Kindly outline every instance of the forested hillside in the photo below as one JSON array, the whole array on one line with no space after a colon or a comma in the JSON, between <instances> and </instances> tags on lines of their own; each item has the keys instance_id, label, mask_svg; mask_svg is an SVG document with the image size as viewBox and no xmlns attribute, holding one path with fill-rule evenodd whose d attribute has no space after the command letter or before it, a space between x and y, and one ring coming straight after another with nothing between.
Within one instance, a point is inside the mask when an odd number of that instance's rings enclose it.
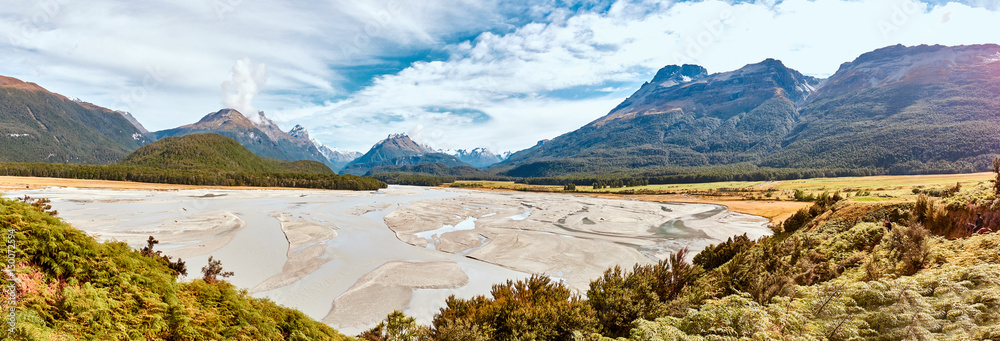
<instances>
[{"instance_id":1,"label":"forested hillside","mask_svg":"<svg viewBox=\"0 0 1000 341\"><path fill-rule=\"evenodd\" d=\"M305 160L291 161L263 158L254 154L233 139L215 134L193 134L180 137L168 137L138 149L118 164L125 165L191 171L255 172L335 174L328 167L317 161Z\"/></svg>"},{"instance_id":2,"label":"forested hillside","mask_svg":"<svg viewBox=\"0 0 1000 341\"><path fill-rule=\"evenodd\" d=\"M670 166L690 167L747 162L755 163L781 146L782 138L793 128L798 115L795 104L812 90L810 83L815 81L805 77L775 60L768 60L730 72L710 75L702 68L691 65L680 67L668 66L609 114L575 131L565 134L523 153L517 154L494 168L507 170L506 175L527 177L591 173L609 173L630 169Z\"/></svg>"},{"instance_id":3,"label":"forested hillside","mask_svg":"<svg viewBox=\"0 0 1000 341\"><path fill-rule=\"evenodd\" d=\"M193 185L225 186L286 187L355 190L376 190L388 186L383 182L375 179L349 175L336 175L327 166L316 161L288 161L262 158L252 153L233 139L215 134L195 134L182 137L169 137L141 148L118 163L106 165L82 165L39 163L0 163L0 175L106 180Z\"/></svg>"},{"instance_id":4,"label":"forested hillside","mask_svg":"<svg viewBox=\"0 0 1000 341\"><path fill-rule=\"evenodd\" d=\"M801 118L794 131L786 137L782 150L766 158L761 164L773 167L821 168L836 167L874 167L886 169L892 174L918 174L987 171L1000 148L1000 62L985 58L1000 52L1000 45L959 47L929 46L908 47L894 46L864 54L853 62L844 64L801 110Z\"/></svg>"},{"instance_id":5,"label":"forested hillside","mask_svg":"<svg viewBox=\"0 0 1000 341\"><path fill-rule=\"evenodd\" d=\"M52 93L33 83L28 83L12 78L0 76L0 162L52 162L82 164L100 164L118 161L150 140L121 114L89 103L77 102L60 95Z\"/></svg>"}]
</instances>

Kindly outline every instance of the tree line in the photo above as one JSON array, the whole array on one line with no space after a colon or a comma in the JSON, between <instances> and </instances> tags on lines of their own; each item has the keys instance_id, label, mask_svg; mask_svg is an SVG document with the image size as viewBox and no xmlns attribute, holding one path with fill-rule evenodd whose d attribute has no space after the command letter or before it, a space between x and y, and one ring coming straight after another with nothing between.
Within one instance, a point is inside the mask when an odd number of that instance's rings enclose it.
<instances>
[{"instance_id":1,"label":"tree line","mask_svg":"<svg viewBox=\"0 0 1000 341\"><path fill-rule=\"evenodd\" d=\"M387 187L386 183L375 179L350 175L299 173L263 173L212 171L172 170L138 166L57 164L41 163L8 163L0 163L0 175L9 176L44 177L76 179L122 181L208 186L289 187L340 190L375 190Z\"/></svg>"}]
</instances>

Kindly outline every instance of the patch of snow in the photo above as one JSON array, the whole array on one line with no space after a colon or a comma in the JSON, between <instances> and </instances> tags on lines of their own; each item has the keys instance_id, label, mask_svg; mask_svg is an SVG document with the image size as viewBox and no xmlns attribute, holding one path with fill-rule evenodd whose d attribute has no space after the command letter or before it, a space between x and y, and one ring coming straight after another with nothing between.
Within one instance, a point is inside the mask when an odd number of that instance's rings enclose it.
<instances>
[{"instance_id":1,"label":"patch of snow","mask_svg":"<svg viewBox=\"0 0 1000 341\"><path fill-rule=\"evenodd\" d=\"M141 139L142 135L143 134L137 133L133 133L132 136L133 139L137 141Z\"/></svg>"},{"instance_id":2,"label":"patch of snow","mask_svg":"<svg viewBox=\"0 0 1000 341\"><path fill-rule=\"evenodd\" d=\"M659 87L667 88L675 86L680 84L682 83L679 83L674 80L668 80L658 84Z\"/></svg>"},{"instance_id":3,"label":"patch of snow","mask_svg":"<svg viewBox=\"0 0 1000 341\"><path fill-rule=\"evenodd\" d=\"M22 134L16 133L11 133L6 135L8 135L8 137L30 137L31 135L26 133Z\"/></svg>"},{"instance_id":4,"label":"patch of snow","mask_svg":"<svg viewBox=\"0 0 1000 341\"><path fill-rule=\"evenodd\" d=\"M999 52L994 55L990 56L984 56L983 58L983 62L987 64L988 64L1000 61L1000 52Z\"/></svg>"}]
</instances>

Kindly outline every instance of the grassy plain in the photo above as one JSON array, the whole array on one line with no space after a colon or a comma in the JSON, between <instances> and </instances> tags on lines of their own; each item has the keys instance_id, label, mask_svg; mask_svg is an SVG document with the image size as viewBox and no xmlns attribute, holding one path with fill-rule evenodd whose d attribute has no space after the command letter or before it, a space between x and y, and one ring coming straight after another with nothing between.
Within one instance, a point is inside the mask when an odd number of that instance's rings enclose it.
<instances>
[{"instance_id":1,"label":"grassy plain","mask_svg":"<svg viewBox=\"0 0 1000 341\"><path fill-rule=\"evenodd\" d=\"M757 181L651 185L634 187L594 189L590 186L576 185L576 191L564 191L562 186L531 185L505 181L458 181L444 186L491 190L504 190L550 192L564 192L598 196L631 198L639 200L665 202L711 203L727 206L732 211L762 216L778 223L810 203L797 201L794 196L796 190L801 190L805 195L827 192L840 192L854 202L899 202L916 200L917 195L913 189L921 190L944 189L957 185L968 186L995 178L993 173L972 173L967 174L916 175L820 178L783 181Z\"/></svg>"}]
</instances>

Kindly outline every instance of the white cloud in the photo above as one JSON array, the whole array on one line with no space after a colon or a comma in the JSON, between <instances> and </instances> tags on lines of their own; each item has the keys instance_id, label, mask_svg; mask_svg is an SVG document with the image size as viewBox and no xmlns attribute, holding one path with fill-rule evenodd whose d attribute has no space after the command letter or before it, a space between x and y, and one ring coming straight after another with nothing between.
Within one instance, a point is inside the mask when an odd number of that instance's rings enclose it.
<instances>
[{"instance_id":1,"label":"white cloud","mask_svg":"<svg viewBox=\"0 0 1000 341\"><path fill-rule=\"evenodd\" d=\"M601 86L609 82L624 82L636 86L650 77L655 70L667 64L694 63L706 66L712 72L727 71L774 57L807 74L825 76L832 74L839 66L865 52L893 44L967 44L992 42L1000 24L998 13L954 3L936 7L912 0L787 0L779 3L769 2L734 4L721 1L685 2L665 5L620 1L604 14L582 13L545 23L531 23L507 34L484 33L472 40L447 46L452 55L445 61L419 62L398 73L378 78L371 86L351 95L347 100L308 110L316 113L305 116L302 110L294 117L319 125L329 121L337 124L323 126L324 137L347 148L364 149L390 131L406 131L418 126L425 142L439 148L466 148L482 145L498 150L515 150L532 146L535 141L568 132L605 114L623 99L621 94L600 95L596 89L593 98L585 100L546 98L548 91L584 86ZM465 117L431 112L428 107L468 108L481 110L493 118L487 123L472 123Z\"/></svg>"},{"instance_id":2,"label":"white cloud","mask_svg":"<svg viewBox=\"0 0 1000 341\"><path fill-rule=\"evenodd\" d=\"M447 0L413 2L399 0L315 2L246 0L184 0L151 3L120 0L13 0L0 10L0 73L36 82L54 91L117 109L129 109L150 129L164 129L192 122L219 107L218 84L232 78L233 62L245 58L268 65L267 87L252 99L255 106L283 125L304 124L319 141L345 149L364 150L389 133L412 131L418 127L424 142L439 148L468 148L483 146L499 151L521 149L574 129L607 113L632 90L605 92L614 89L634 89L663 65L689 63L704 65L712 72L726 71L774 57L805 73L822 76L834 73L839 65L867 51L890 45L995 43L1000 21L995 2L971 0L976 7L936 0L933 6L914 0L790 0L735 4L725 1L680 2L621 0L600 13L568 10L566 1L527 2ZM421 58L424 53L447 56L443 60L415 62L400 71L377 77L359 91L348 87L350 70ZM594 90L580 99L556 93L584 87Z\"/></svg>"},{"instance_id":3,"label":"white cloud","mask_svg":"<svg viewBox=\"0 0 1000 341\"><path fill-rule=\"evenodd\" d=\"M229 72L235 60L247 58L266 64L270 73L267 92L281 94L256 96L256 105L265 110L281 107L301 106L302 98L343 96L342 78L336 70L355 66L378 63L388 56L399 55L399 49L428 49L443 45L441 37L489 28L477 19L490 18L495 6L464 0L444 0L413 2L400 0L346 1L181 0L166 2L140 2L121 0L11 0L0 8L0 74L38 83L54 91L117 109L127 109L151 129L164 129L192 122L219 107L218 84L232 77ZM150 69L161 70L154 85L147 81Z\"/></svg>"},{"instance_id":4,"label":"white cloud","mask_svg":"<svg viewBox=\"0 0 1000 341\"><path fill-rule=\"evenodd\" d=\"M260 91L262 87L266 84L267 76L266 64L255 64L249 58L237 60L232 70L232 79L222 83L222 99L221 104L227 108L233 108L242 113L253 120L257 119L257 111L253 105L253 99Z\"/></svg>"}]
</instances>

